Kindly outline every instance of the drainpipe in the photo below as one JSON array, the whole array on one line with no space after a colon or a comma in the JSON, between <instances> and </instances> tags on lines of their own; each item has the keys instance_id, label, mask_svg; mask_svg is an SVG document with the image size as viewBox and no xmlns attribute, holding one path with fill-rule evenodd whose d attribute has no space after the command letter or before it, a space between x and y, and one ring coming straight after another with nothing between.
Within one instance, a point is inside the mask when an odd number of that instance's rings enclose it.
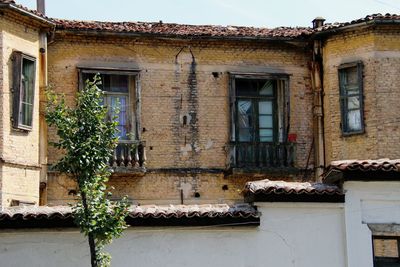
<instances>
[{"instance_id":1,"label":"drainpipe","mask_svg":"<svg viewBox=\"0 0 400 267\"><path fill-rule=\"evenodd\" d=\"M323 171L325 167L325 151L324 134L324 130L323 97L323 64L322 45L322 41L314 38L313 43L313 50L311 66L311 79L313 91L313 119L314 129L315 161L316 165L315 172L315 180L320 182ZM314 29L321 27L324 23L325 19L318 17L312 21Z\"/></svg>"},{"instance_id":2,"label":"drainpipe","mask_svg":"<svg viewBox=\"0 0 400 267\"><path fill-rule=\"evenodd\" d=\"M39 163L41 167L40 175L39 196L39 205L47 205L47 125L45 119L45 112L46 98L45 91L47 87L48 83L47 78L47 32L40 29L39 36L39 102L40 100L39 109ZM37 0L37 11L44 15L45 15L45 0Z\"/></svg>"}]
</instances>

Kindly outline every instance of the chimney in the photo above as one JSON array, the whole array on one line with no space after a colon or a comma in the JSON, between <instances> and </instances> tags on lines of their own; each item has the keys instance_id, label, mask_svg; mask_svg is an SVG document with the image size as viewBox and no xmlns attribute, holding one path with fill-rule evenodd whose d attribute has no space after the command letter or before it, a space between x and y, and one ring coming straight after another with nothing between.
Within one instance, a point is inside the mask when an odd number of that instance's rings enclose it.
<instances>
[{"instance_id":1,"label":"chimney","mask_svg":"<svg viewBox=\"0 0 400 267\"><path fill-rule=\"evenodd\" d=\"M322 17L317 17L312 21L313 25L313 29L319 28L320 27L324 25L325 19Z\"/></svg>"},{"instance_id":2,"label":"chimney","mask_svg":"<svg viewBox=\"0 0 400 267\"><path fill-rule=\"evenodd\" d=\"M37 0L37 11L42 14L45 15L45 0Z\"/></svg>"}]
</instances>

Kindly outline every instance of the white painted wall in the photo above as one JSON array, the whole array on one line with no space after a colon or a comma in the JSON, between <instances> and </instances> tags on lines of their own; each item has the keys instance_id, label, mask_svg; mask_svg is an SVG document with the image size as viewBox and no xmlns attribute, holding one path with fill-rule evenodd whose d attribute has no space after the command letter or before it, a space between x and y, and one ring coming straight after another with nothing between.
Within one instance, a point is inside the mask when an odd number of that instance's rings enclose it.
<instances>
[{"instance_id":1,"label":"white painted wall","mask_svg":"<svg viewBox=\"0 0 400 267\"><path fill-rule=\"evenodd\" d=\"M346 203L345 210L348 256L348 267L373 267L372 234L367 224L400 224L400 182L345 182L344 187L346 194Z\"/></svg>"},{"instance_id":2,"label":"white painted wall","mask_svg":"<svg viewBox=\"0 0 400 267\"><path fill-rule=\"evenodd\" d=\"M339 267L346 266L344 223L344 212L342 204L257 203L262 214L261 227L194 227L138 228L126 230L122 238L115 241L109 248L113 257L111 266L166 267L175 267L184 266L197 267L212 266L247 267L272 266L285 267ZM0 232L0 252L1 266L55 266L59 267L74 266L88 266L89 260L89 254L86 241L77 231L16 231Z\"/></svg>"}]
</instances>

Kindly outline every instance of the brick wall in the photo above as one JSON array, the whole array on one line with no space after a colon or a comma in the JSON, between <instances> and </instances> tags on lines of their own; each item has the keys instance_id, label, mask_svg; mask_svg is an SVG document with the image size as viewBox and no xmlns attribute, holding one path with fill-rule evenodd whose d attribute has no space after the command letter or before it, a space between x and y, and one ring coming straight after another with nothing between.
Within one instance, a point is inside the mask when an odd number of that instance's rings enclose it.
<instances>
[{"instance_id":1,"label":"brick wall","mask_svg":"<svg viewBox=\"0 0 400 267\"><path fill-rule=\"evenodd\" d=\"M33 120L33 129L28 132L24 132L15 130L11 127L12 101L12 93L10 89L12 86L12 66L11 55L13 51L20 51L24 53L38 58L39 45L37 28L31 25L35 24L16 15L6 12L0 19L1 37L1 56L2 70L0 78L1 82L0 129L0 156L5 163L0 163L2 175L2 199L0 205L4 206L9 205L11 199L32 202L38 200L39 180L38 162L39 132L39 96L38 75L38 65L36 68L36 81ZM26 170L31 167L32 171Z\"/></svg>"},{"instance_id":2,"label":"brick wall","mask_svg":"<svg viewBox=\"0 0 400 267\"><path fill-rule=\"evenodd\" d=\"M290 75L290 132L297 134L296 167L304 169L310 149L312 136L312 95L307 65L308 55L304 47L296 47L282 43L253 42L189 41L156 40L143 38L87 37L64 35L60 33L49 47L49 83L56 91L64 93L69 104L73 104L78 82L78 66L125 68L140 68L141 104L142 140L146 141L147 155L147 169L157 173L149 173L142 177L133 177L129 175L114 177L111 182L119 195L126 193L132 198L150 202L180 202L180 185L186 181L192 189L188 195L193 196L197 189L201 191L199 200L194 198L188 201L217 202L221 199L235 200L242 198L237 192L251 176L224 178L222 172L227 166L227 145L229 141L229 72L244 72L285 73ZM57 175L49 175L49 203L69 198L61 188L55 188L60 181ZM159 170L168 168L188 168L215 169L221 170L219 174L211 174L206 171L199 174L164 173ZM49 162L54 163L60 153L52 148L48 150ZM187 115L198 120L183 127L182 118ZM54 140L55 135L54 129L49 129L49 141ZM274 179L297 179L293 176L283 175ZM221 190L223 184L228 184L229 192ZM192 61L189 44L195 60L195 66ZM312 168L313 156L308 167ZM219 77L214 77L213 72L217 72Z\"/></svg>"},{"instance_id":3,"label":"brick wall","mask_svg":"<svg viewBox=\"0 0 400 267\"><path fill-rule=\"evenodd\" d=\"M392 26L390 28L378 27L374 29L358 29L329 37L324 46L324 78L325 132L327 164L332 160L351 159L399 158L400 154L398 153L400 137L398 131L400 106L397 104L400 97L398 74L400 69L400 51L398 29ZM364 66L363 80L364 86L364 102L365 134L349 136L342 136L340 125L341 117L340 110L338 76L338 65L357 61L362 61Z\"/></svg>"}]
</instances>

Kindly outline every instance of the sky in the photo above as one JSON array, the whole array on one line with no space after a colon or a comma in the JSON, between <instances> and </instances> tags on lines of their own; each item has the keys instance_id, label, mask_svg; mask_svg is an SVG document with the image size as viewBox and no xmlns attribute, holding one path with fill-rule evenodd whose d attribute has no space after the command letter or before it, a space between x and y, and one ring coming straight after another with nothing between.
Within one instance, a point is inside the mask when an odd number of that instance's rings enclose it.
<instances>
[{"instance_id":1,"label":"sky","mask_svg":"<svg viewBox=\"0 0 400 267\"><path fill-rule=\"evenodd\" d=\"M311 21L318 16L324 17L328 23L339 22L344 22L364 17L369 14L382 13L393 13L400 14L400 0L278 0L139 0L46 0L46 15L50 17L81 20L116 21L140 21L151 22L160 21L174 23L199 25L203 24L248 26L272 28L282 26L311 26ZM20 4L35 10L36 0L15 0Z\"/></svg>"}]
</instances>

